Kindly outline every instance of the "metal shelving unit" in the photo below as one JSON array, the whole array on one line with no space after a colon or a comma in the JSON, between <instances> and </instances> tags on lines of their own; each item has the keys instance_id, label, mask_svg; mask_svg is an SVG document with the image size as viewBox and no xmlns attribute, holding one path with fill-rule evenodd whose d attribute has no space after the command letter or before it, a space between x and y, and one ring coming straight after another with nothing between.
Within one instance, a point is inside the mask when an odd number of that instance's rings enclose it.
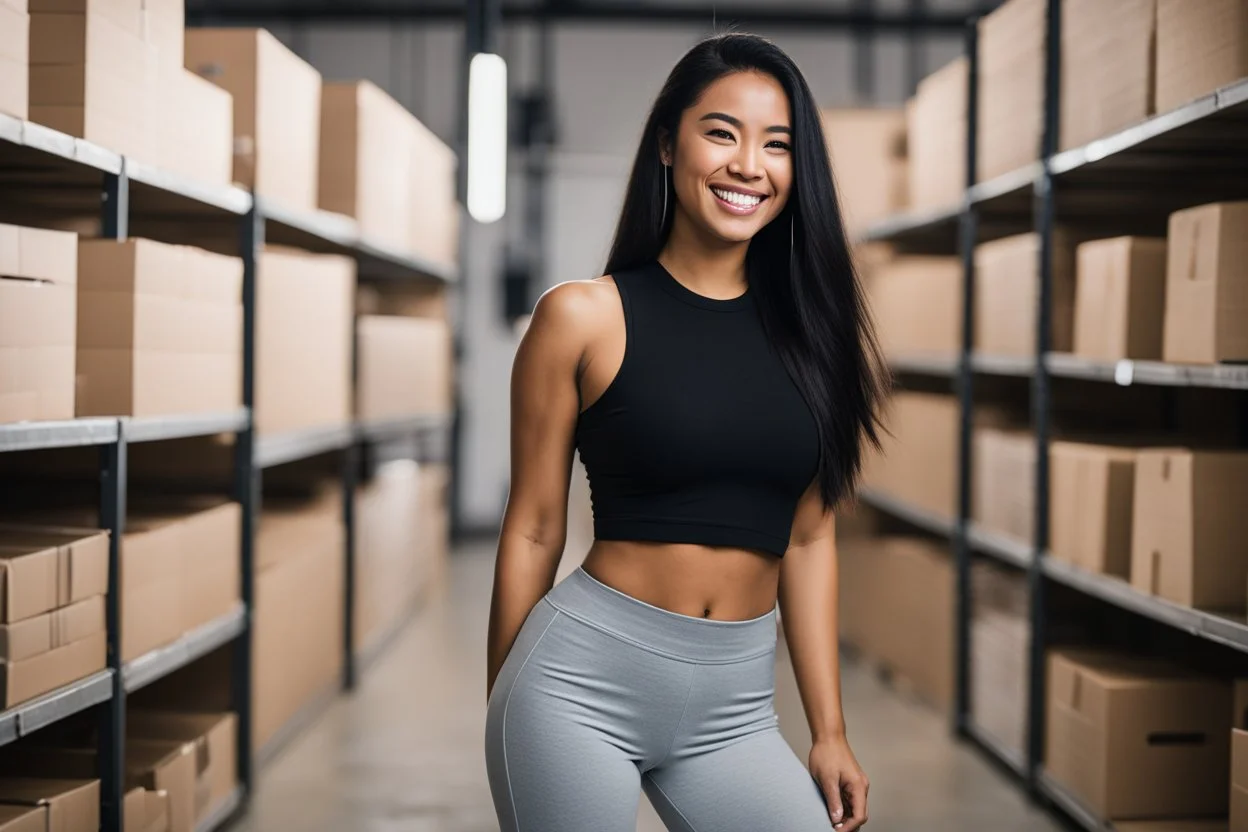
<instances>
[{"instance_id":1,"label":"metal shelving unit","mask_svg":"<svg viewBox=\"0 0 1248 832\"><path fill-rule=\"evenodd\" d=\"M890 357L889 364L894 373L909 373L943 377L955 377L958 370L958 356L953 354L949 355L933 354L909 354Z\"/></svg>"},{"instance_id":2,"label":"metal shelving unit","mask_svg":"<svg viewBox=\"0 0 1248 832\"><path fill-rule=\"evenodd\" d=\"M1112 216L1118 222L1105 232L1164 235L1169 213L1203 203L1248 198L1248 79L1238 81L1186 105L1080 147L1059 152L1057 145L1060 83L1061 0L1047 0L1043 130L1036 162L987 182L974 182L978 145L978 20L971 19L965 32L969 71L965 204L959 218L958 246L964 269L962 353L955 359L955 387L960 403L958 517L939 523L890 496L866 492L863 500L928 530L950 529L955 560L956 588L956 730L1020 776L1032 794L1056 807L1089 831L1110 829L1045 773L1043 766L1045 655L1050 631L1046 595L1053 583L1228 648L1248 653L1248 618L1191 609L1140 592L1121 579L1087 572L1048 555L1049 476L1048 453L1052 378L1070 378L1113 384L1248 390L1248 365L1192 366L1150 361L1099 362L1051 351L1053 237L1056 224ZM969 688L971 591L970 565L974 554L986 555L1025 571L1030 599L1031 645L1028 656L1027 749L1021 758L984 733L972 718ZM979 375L1026 377L1031 387L1031 420L1036 442L1034 537L1018 541L977 527L970 520L970 492L973 386ZM1028 231L1038 234L1040 280L1034 356L1017 358L974 352L974 247L1003 234ZM893 242L902 250L941 254L924 232L938 219L904 214L874 225L866 239ZM900 356L894 369L937 374L937 368Z\"/></svg>"},{"instance_id":3,"label":"metal shelving unit","mask_svg":"<svg viewBox=\"0 0 1248 832\"><path fill-rule=\"evenodd\" d=\"M949 536L953 534L955 524L953 520L930 510L916 506L886 493L870 489L861 489L858 495L861 500L874 507L903 520L917 527L938 535Z\"/></svg>"},{"instance_id":4,"label":"metal shelving unit","mask_svg":"<svg viewBox=\"0 0 1248 832\"><path fill-rule=\"evenodd\" d=\"M255 597L253 532L259 519L263 469L328 452L342 452L347 575L353 575L354 467L363 446L412 439L418 458L437 457L450 438L448 419L422 416L371 424L352 424L257 438L251 416L255 400L256 270L266 239L315 251L354 257L362 277L372 279L421 279L448 283L458 278L456 270L363 238L354 219L325 212L293 211L233 186L207 185L143 164L94 144L0 113L0 182L8 198L40 206L43 193L56 192L58 209L79 217L99 212L102 236L125 239L133 218L176 216L180 223L235 231L243 269L243 407L233 412L152 418L98 418L0 425L0 453L84 446L100 447L100 527L110 532L109 592L107 610L109 669L0 714L0 746L72 714L94 708L99 716L102 830L122 832L126 695L227 644L233 643L233 707L238 715L239 788L196 828L200 832L217 829L245 807L254 779L255 761L267 759L277 746L272 743L258 755L251 747L251 629ZM120 542L125 532L128 445L215 434L235 433L233 497L242 506L240 605L229 614L123 666L120 661ZM339 691L336 685L281 730L279 738L290 738ZM347 639L343 685L353 685L356 658ZM350 578L344 611L348 628L354 613Z\"/></svg>"}]
</instances>

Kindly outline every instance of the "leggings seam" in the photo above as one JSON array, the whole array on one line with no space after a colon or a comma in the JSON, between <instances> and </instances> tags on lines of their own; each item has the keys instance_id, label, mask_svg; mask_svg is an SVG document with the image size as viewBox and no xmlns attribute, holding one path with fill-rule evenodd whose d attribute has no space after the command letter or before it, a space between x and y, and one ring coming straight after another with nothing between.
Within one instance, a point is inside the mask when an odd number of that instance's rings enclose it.
<instances>
[{"instance_id":1,"label":"leggings seam","mask_svg":"<svg viewBox=\"0 0 1248 832\"><path fill-rule=\"evenodd\" d=\"M562 611L556 608L556 613L550 620L525 658L513 680L503 707L502 730L502 748L505 778L513 816L515 820L516 832L520 832L520 821L515 801L515 791L511 783L509 761L507 753L507 716L511 697L518 685L519 680L525 668L551 627L557 620Z\"/></svg>"},{"instance_id":2,"label":"leggings seam","mask_svg":"<svg viewBox=\"0 0 1248 832\"><path fill-rule=\"evenodd\" d=\"M693 664L724 665L734 664L760 658L773 652L776 648L772 646L757 652L736 658L716 660L712 659L697 659L668 652L636 640L605 627L583 616L573 613L546 598L551 605L568 617L613 638L632 645L658 656Z\"/></svg>"},{"instance_id":3,"label":"leggings seam","mask_svg":"<svg viewBox=\"0 0 1248 832\"><path fill-rule=\"evenodd\" d=\"M668 748L663 756L652 768L659 768L670 756L677 740L689 705L698 667L695 665L691 670L691 677L685 700L676 726L673 732L672 738Z\"/></svg>"},{"instance_id":4,"label":"leggings seam","mask_svg":"<svg viewBox=\"0 0 1248 832\"><path fill-rule=\"evenodd\" d=\"M667 800L668 804L688 827L691 832L697 832L696 828L689 819L664 790L653 776L647 775L655 789Z\"/></svg>"}]
</instances>

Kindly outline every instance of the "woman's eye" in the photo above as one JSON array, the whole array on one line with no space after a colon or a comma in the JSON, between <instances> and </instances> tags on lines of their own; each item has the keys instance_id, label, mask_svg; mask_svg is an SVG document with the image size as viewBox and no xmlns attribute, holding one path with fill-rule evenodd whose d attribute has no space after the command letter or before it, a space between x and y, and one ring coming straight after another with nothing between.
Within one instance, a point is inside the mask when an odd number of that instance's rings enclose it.
<instances>
[{"instance_id":1,"label":"woman's eye","mask_svg":"<svg viewBox=\"0 0 1248 832\"><path fill-rule=\"evenodd\" d=\"M708 131L707 135L708 135L729 140L733 139L733 135L727 130L720 128L715 128Z\"/></svg>"},{"instance_id":2,"label":"woman's eye","mask_svg":"<svg viewBox=\"0 0 1248 832\"><path fill-rule=\"evenodd\" d=\"M767 147L774 147L786 151L791 150L791 146L786 142L779 140L773 140L767 144Z\"/></svg>"}]
</instances>

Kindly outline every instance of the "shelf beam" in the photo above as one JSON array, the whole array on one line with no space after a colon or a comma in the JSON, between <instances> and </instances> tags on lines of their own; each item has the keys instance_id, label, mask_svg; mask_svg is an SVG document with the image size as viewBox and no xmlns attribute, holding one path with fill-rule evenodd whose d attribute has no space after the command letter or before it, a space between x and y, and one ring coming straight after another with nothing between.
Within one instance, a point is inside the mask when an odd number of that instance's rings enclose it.
<instances>
[{"instance_id":1,"label":"shelf beam","mask_svg":"<svg viewBox=\"0 0 1248 832\"><path fill-rule=\"evenodd\" d=\"M858 490L860 499L878 509L934 534L949 536L953 534L955 525L953 520L921 507L915 506L903 500L879 491L867 488Z\"/></svg>"},{"instance_id":2,"label":"shelf beam","mask_svg":"<svg viewBox=\"0 0 1248 832\"><path fill-rule=\"evenodd\" d=\"M9 709L0 713L0 746L5 745L55 722L110 700L113 686L112 671L102 670L92 675Z\"/></svg>"},{"instance_id":3,"label":"shelf beam","mask_svg":"<svg viewBox=\"0 0 1248 832\"><path fill-rule=\"evenodd\" d=\"M0 424L0 452L10 452L112 444L118 441L119 428L117 420L110 418L93 418L59 421L37 421Z\"/></svg>"},{"instance_id":4,"label":"shelf beam","mask_svg":"<svg viewBox=\"0 0 1248 832\"><path fill-rule=\"evenodd\" d=\"M231 641L243 632L247 619L243 608L240 604L230 613L189 632L173 643L156 649L125 664L123 668L123 682L126 692L133 692L189 664Z\"/></svg>"}]
</instances>

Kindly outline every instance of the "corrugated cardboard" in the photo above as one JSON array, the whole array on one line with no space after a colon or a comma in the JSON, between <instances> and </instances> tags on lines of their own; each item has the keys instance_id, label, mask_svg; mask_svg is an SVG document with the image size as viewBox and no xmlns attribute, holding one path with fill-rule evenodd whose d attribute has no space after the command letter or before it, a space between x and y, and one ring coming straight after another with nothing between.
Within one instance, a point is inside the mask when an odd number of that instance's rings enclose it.
<instances>
[{"instance_id":1,"label":"corrugated cardboard","mask_svg":"<svg viewBox=\"0 0 1248 832\"><path fill-rule=\"evenodd\" d=\"M29 107L28 85L29 39L30 20L27 12L0 5L0 111L24 120L28 115Z\"/></svg>"},{"instance_id":2,"label":"corrugated cardboard","mask_svg":"<svg viewBox=\"0 0 1248 832\"><path fill-rule=\"evenodd\" d=\"M30 119L141 160L151 160L154 145L150 119L154 111L147 105L154 91L156 51L141 35L141 10L131 15L120 8L115 13L47 12L32 8L31 20ZM127 19L133 20L133 28L124 24Z\"/></svg>"},{"instance_id":3,"label":"corrugated cardboard","mask_svg":"<svg viewBox=\"0 0 1248 832\"><path fill-rule=\"evenodd\" d=\"M268 546L299 546L290 554L271 558L273 565L257 572L253 644L253 748L260 748L309 701L336 681L341 669L343 626L343 533L340 525L335 534L325 535L309 546L303 535L294 535L289 542L269 537Z\"/></svg>"},{"instance_id":4,"label":"corrugated cardboard","mask_svg":"<svg viewBox=\"0 0 1248 832\"><path fill-rule=\"evenodd\" d=\"M1079 146L1142 121L1153 112L1154 41L1156 25L1156 0L1062 0L1061 35L1062 43L1059 145L1062 150Z\"/></svg>"},{"instance_id":5,"label":"corrugated cardboard","mask_svg":"<svg viewBox=\"0 0 1248 832\"><path fill-rule=\"evenodd\" d=\"M864 482L873 488L945 517L956 517L957 445L959 417L957 400L953 396L906 391L893 395L885 417L890 432L882 438L882 452L870 454L866 460Z\"/></svg>"},{"instance_id":6,"label":"corrugated cardboard","mask_svg":"<svg viewBox=\"0 0 1248 832\"><path fill-rule=\"evenodd\" d=\"M3 708L9 708L104 669L106 665L106 636L102 630L83 639L21 661L0 663L0 690L3 694Z\"/></svg>"},{"instance_id":7,"label":"corrugated cardboard","mask_svg":"<svg viewBox=\"0 0 1248 832\"><path fill-rule=\"evenodd\" d=\"M410 191L419 196L412 204L409 250L436 263L453 266L460 262L459 243L461 208L456 201L458 160L454 151L431 130L417 121L413 126L412 161L410 168Z\"/></svg>"},{"instance_id":8,"label":"corrugated cardboard","mask_svg":"<svg viewBox=\"0 0 1248 832\"><path fill-rule=\"evenodd\" d=\"M1231 746L1231 757L1230 832L1248 832L1248 732L1237 727L1232 729Z\"/></svg>"},{"instance_id":9,"label":"corrugated cardboard","mask_svg":"<svg viewBox=\"0 0 1248 832\"><path fill-rule=\"evenodd\" d=\"M170 820L170 803L168 793L161 791L153 791L138 787L127 792L124 798L124 832L168 832Z\"/></svg>"},{"instance_id":10,"label":"corrugated cardboard","mask_svg":"<svg viewBox=\"0 0 1248 832\"><path fill-rule=\"evenodd\" d=\"M907 111L907 132L909 196L909 207L914 210L951 208L960 204L964 196L966 183L966 132L969 65L965 57L960 57L921 81Z\"/></svg>"},{"instance_id":11,"label":"corrugated cardboard","mask_svg":"<svg viewBox=\"0 0 1248 832\"><path fill-rule=\"evenodd\" d=\"M202 821L218 804L230 795L237 784L237 753L236 749L237 721L234 714L201 714L137 710L132 708L127 712L127 730L130 736L147 739L198 743L202 745L206 762L197 775L195 822Z\"/></svg>"},{"instance_id":12,"label":"corrugated cardboard","mask_svg":"<svg viewBox=\"0 0 1248 832\"><path fill-rule=\"evenodd\" d=\"M0 590L3 594L0 604L0 622L12 623L107 592L109 537L107 531L76 530L70 531L0 524Z\"/></svg>"},{"instance_id":13,"label":"corrugated cardboard","mask_svg":"<svg viewBox=\"0 0 1248 832\"><path fill-rule=\"evenodd\" d=\"M165 169L202 182L228 186L232 181L234 139L233 134L233 101L229 93L201 77L181 67L177 67L166 70L160 77L158 103L166 117L157 121L162 138L158 164Z\"/></svg>"},{"instance_id":14,"label":"corrugated cardboard","mask_svg":"<svg viewBox=\"0 0 1248 832\"><path fill-rule=\"evenodd\" d=\"M389 315L419 318L432 318L450 323L452 319L451 311L452 295L445 283L430 280L417 282L374 283L357 287L356 310L359 315Z\"/></svg>"},{"instance_id":15,"label":"corrugated cardboard","mask_svg":"<svg viewBox=\"0 0 1248 832\"><path fill-rule=\"evenodd\" d=\"M317 206L321 92L321 75L265 30L193 28L186 31L185 66L233 95L234 162L233 180L288 208L314 210Z\"/></svg>"},{"instance_id":16,"label":"corrugated cardboard","mask_svg":"<svg viewBox=\"0 0 1248 832\"><path fill-rule=\"evenodd\" d=\"M1039 157L1043 121L1046 14L1046 0L1009 0L981 19L978 25L979 71L978 76L979 92L977 181L984 181L1012 171L1036 161Z\"/></svg>"},{"instance_id":17,"label":"corrugated cardboard","mask_svg":"<svg viewBox=\"0 0 1248 832\"><path fill-rule=\"evenodd\" d=\"M347 423L351 417L351 365L355 263L345 257L266 250L260 258L257 288L256 424L258 433L266 435L284 431Z\"/></svg>"},{"instance_id":18,"label":"corrugated cardboard","mask_svg":"<svg viewBox=\"0 0 1248 832\"><path fill-rule=\"evenodd\" d=\"M357 486L356 497L355 583L356 599L354 607L356 649L366 648L400 619L429 580L431 569L427 552L420 544L423 527L423 506L421 500L421 466L413 460L395 460L380 465L374 476Z\"/></svg>"},{"instance_id":19,"label":"corrugated cardboard","mask_svg":"<svg viewBox=\"0 0 1248 832\"><path fill-rule=\"evenodd\" d=\"M162 74L174 75L182 74L184 67L185 0L142 0L142 19L144 39L154 47L159 58L159 66Z\"/></svg>"},{"instance_id":20,"label":"corrugated cardboard","mask_svg":"<svg viewBox=\"0 0 1248 832\"><path fill-rule=\"evenodd\" d=\"M1248 489L1248 452L1216 452L1173 448L1140 450L1137 458L1133 516L1131 582L1136 588L1174 602L1199 608L1236 610L1245 608L1248 574L1248 550L1240 543L1248 537L1248 517L1235 497Z\"/></svg>"},{"instance_id":21,"label":"corrugated cardboard","mask_svg":"<svg viewBox=\"0 0 1248 832\"><path fill-rule=\"evenodd\" d=\"M1166 287L1166 240L1137 237L1119 237L1083 243L1076 248L1076 292L1073 349L1075 354L1098 360L1113 361L1122 359L1161 360Z\"/></svg>"},{"instance_id":22,"label":"corrugated cardboard","mask_svg":"<svg viewBox=\"0 0 1248 832\"><path fill-rule=\"evenodd\" d=\"M1248 75L1248 6L1241 0L1158 0L1158 20L1156 50L1156 112L1164 113Z\"/></svg>"},{"instance_id":23,"label":"corrugated cardboard","mask_svg":"<svg viewBox=\"0 0 1248 832\"><path fill-rule=\"evenodd\" d=\"M381 420L417 414L448 414L451 409L451 334L449 326L442 321L391 316L362 316L357 319L357 372L356 413L361 420Z\"/></svg>"},{"instance_id":24,"label":"corrugated cardboard","mask_svg":"<svg viewBox=\"0 0 1248 832\"><path fill-rule=\"evenodd\" d=\"M828 109L821 112L824 135L834 174L838 199L841 205L847 234L852 238L859 238L870 225L904 209L907 202L906 118L903 109Z\"/></svg>"},{"instance_id":25,"label":"corrugated cardboard","mask_svg":"<svg viewBox=\"0 0 1248 832\"><path fill-rule=\"evenodd\" d=\"M430 566L429 584L435 585L444 579L449 557L450 540L449 487L450 479L449 466L444 463L423 463L421 467L421 518L419 524L421 531L421 556Z\"/></svg>"},{"instance_id":26,"label":"corrugated cardboard","mask_svg":"<svg viewBox=\"0 0 1248 832\"><path fill-rule=\"evenodd\" d=\"M1030 432L1004 430L988 427L978 427L974 430L972 456L972 517L981 527L1027 543L1034 538L1034 494L1036 445L1035 438Z\"/></svg>"},{"instance_id":27,"label":"corrugated cardboard","mask_svg":"<svg viewBox=\"0 0 1248 832\"><path fill-rule=\"evenodd\" d=\"M970 678L972 715L979 728L1016 753L1023 754L1026 740L1026 711L1028 676L1027 657L1030 629L1027 613L1025 580L1017 573L980 560L972 565L972 599Z\"/></svg>"},{"instance_id":28,"label":"corrugated cardboard","mask_svg":"<svg viewBox=\"0 0 1248 832\"><path fill-rule=\"evenodd\" d=\"M1170 216L1163 356L1168 362L1207 363L1248 359L1248 202L1210 204L1177 212Z\"/></svg>"},{"instance_id":29,"label":"corrugated cardboard","mask_svg":"<svg viewBox=\"0 0 1248 832\"><path fill-rule=\"evenodd\" d=\"M0 778L0 805L35 807L42 811L45 832L89 832L100 827L100 793L98 780L50 780L27 778Z\"/></svg>"},{"instance_id":30,"label":"corrugated cardboard","mask_svg":"<svg viewBox=\"0 0 1248 832\"><path fill-rule=\"evenodd\" d=\"M0 661L16 662L31 658L80 640L105 629L105 597L100 595L30 618L10 624L0 624Z\"/></svg>"},{"instance_id":31,"label":"corrugated cardboard","mask_svg":"<svg viewBox=\"0 0 1248 832\"><path fill-rule=\"evenodd\" d=\"M1090 571L1130 579L1131 547L1136 451L1132 449L1061 441L1050 444L1050 547L1052 556Z\"/></svg>"},{"instance_id":32,"label":"corrugated cardboard","mask_svg":"<svg viewBox=\"0 0 1248 832\"><path fill-rule=\"evenodd\" d=\"M128 735L126 741L127 786L139 786L152 791L167 792L169 805L169 832L195 832L197 783L204 759L202 742L183 742L171 740L143 739Z\"/></svg>"},{"instance_id":33,"label":"corrugated cardboard","mask_svg":"<svg viewBox=\"0 0 1248 832\"><path fill-rule=\"evenodd\" d=\"M29 0L29 12L34 13L50 13L100 16L105 17L128 32L137 36L142 36L142 12L144 0Z\"/></svg>"},{"instance_id":34,"label":"corrugated cardboard","mask_svg":"<svg viewBox=\"0 0 1248 832\"><path fill-rule=\"evenodd\" d=\"M372 240L404 250L408 248L413 204L426 196L424 192L394 185L410 180L415 117L382 90L368 81L326 83L322 86L318 205L322 209L355 217L363 234Z\"/></svg>"},{"instance_id":35,"label":"corrugated cardboard","mask_svg":"<svg viewBox=\"0 0 1248 832\"><path fill-rule=\"evenodd\" d=\"M1217 815L1226 811L1230 726L1230 686L1226 682L1193 676L1178 668L1154 661L1135 659L1089 650L1052 650L1048 658L1048 709L1045 763L1047 773L1073 791L1098 816L1113 820Z\"/></svg>"},{"instance_id":36,"label":"corrugated cardboard","mask_svg":"<svg viewBox=\"0 0 1248 832\"><path fill-rule=\"evenodd\" d=\"M126 415L148 416L231 410L241 406L241 357L242 347L241 260L183 246L174 246L133 238L126 241L82 240L79 253L80 271L77 342L78 416Z\"/></svg>"},{"instance_id":37,"label":"corrugated cardboard","mask_svg":"<svg viewBox=\"0 0 1248 832\"><path fill-rule=\"evenodd\" d=\"M77 235L69 232L30 228L14 225L0 224L0 276L44 281L64 285L76 285L78 268Z\"/></svg>"},{"instance_id":38,"label":"corrugated cardboard","mask_svg":"<svg viewBox=\"0 0 1248 832\"><path fill-rule=\"evenodd\" d=\"M46 810L39 808L17 806L0 805L0 832L47 832L47 823Z\"/></svg>"},{"instance_id":39,"label":"corrugated cardboard","mask_svg":"<svg viewBox=\"0 0 1248 832\"><path fill-rule=\"evenodd\" d=\"M963 270L959 258L934 256L900 256L876 269L867 283L867 290L881 346L889 357L929 353L951 356L961 348L961 331Z\"/></svg>"},{"instance_id":40,"label":"corrugated cardboard","mask_svg":"<svg viewBox=\"0 0 1248 832\"><path fill-rule=\"evenodd\" d=\"M975 248L975 349L988 354L1026 356L1034 355L1036 347L1037 305L1039 286L1039 237L1032 232L981 244ZM1052 257L1052 323L1050 347L1054 351L1070 351L1072 343L1074 295L1074 255L1076 239L1065 230L1054 231Z\"/></svg>"}]
</instances>

